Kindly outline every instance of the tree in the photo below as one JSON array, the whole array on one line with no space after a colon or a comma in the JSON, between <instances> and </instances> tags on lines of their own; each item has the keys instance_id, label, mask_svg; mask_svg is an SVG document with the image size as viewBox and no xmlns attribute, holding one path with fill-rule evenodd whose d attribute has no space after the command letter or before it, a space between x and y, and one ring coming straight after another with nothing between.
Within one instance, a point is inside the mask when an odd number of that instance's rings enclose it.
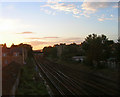
<instances>
[{"instance_id":1,"label":"tree","mask_svg":"<svg viewBox=\"0 0 120 97\"><path fill-rule=\"evenodd\" d=\"M96 34L94 34L90 35L92 34L88 35L89 36L85 38L85 40L82 44L82 48L85 50L86 54L87 61L88 63L93 65L94 63L99 64L100 59L101 60L105 60L106 58L107 57L102 55L106 55L105 54L107 50L106 50L108 47L106 45L108 41L108 38L104 35L99 36Z\"/></svg>"},{"instance_id":2,"label":"tree","mask_svg":"<svg viewBox=\"0 0 120 97\"><path fill-rule=\"evenodd\" d=\"M120 44L120 37L119 35L118 41Z\"/></svg>"},{"instance_id":3,"label":"tree","mask_svg":"<svg viewBox=\"0 0 120 97\"><path fill-rule=\"evenodd\" d=\"M78 45L75 43L73 43L69 45L66 45L62 52L62 55L61 56L63 60L69 60L73 58L71 57L78 55L79 54L78 49Z\"/></svg>"},{"instance_id":4,"label":"tree","mask_svg":"<svg viewBox=\"0 0 120 97\"><path fill-rule=\"evenodd\" d=\"M115 43L113 46L114 51L114 55L118 62L120 62L120 43Z\"/></svg>"},{"instance_id":5,"label":"tree","mask_svg":"<svg viewBox=\"0 0 120 97\"><path fill-rule=\"evenodd\" d=\"M44 47L43 49L44 57L51 57L56 58L57 56L57 48L49 46L50 47Z\"/></svg>"}]
</instances>

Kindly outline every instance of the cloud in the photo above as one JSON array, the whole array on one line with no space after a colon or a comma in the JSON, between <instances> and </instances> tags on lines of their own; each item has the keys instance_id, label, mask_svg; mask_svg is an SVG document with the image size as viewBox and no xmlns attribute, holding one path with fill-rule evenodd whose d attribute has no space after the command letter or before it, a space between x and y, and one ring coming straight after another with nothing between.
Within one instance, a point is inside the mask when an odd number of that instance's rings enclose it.
<instances>
[{"instance_id":1,"label":"cloud","mask_svg":"<svg viewBox=\"0 0 120 97\"><path fill-rule=\"evenodd\" d=\"M62 11L66 13L66 14L71 13L75 16L76 15L77 15L76 18L79 14L80 16L81 10L79 9L77 9L76 5L72 4L68 4L55 2L50 2L45 5L41 6L42 7L41 10L42 10L46 13L48 14L52 14L55 15L56 13L51 11L47 9L43 9L46 7L48 7L57 11Z\"/></svg>"},{"instance_id":2,"label":"cloud","mask_svg":"<svg viewBox=\"0 0 120 97\"><path fill-rule=\"evenodd\" d=\"M20 33L16 33L19 34L33 34L35 32L22 32Z\"/></svg>"},{"instance_id":3,"label":"cloud","mask_svg":"<svg viewBox=\"0 0 120 97\"><path fill-rule=\"evenodd\" d=\"M112 7L115 8L120 8L120 7L119 3L117 3Z\"/></svg>"},{"instance_id":4,"label":"cloud","mask_svg":"<svg viewBox=\"0 0 120 97\"><path fill-rule=\"evenodd\" d=\"M119 2L119 0L1 0L1 2L42 2L40 1L45 2L81 2L85 1L90 2Z\"/></svg>"},{"instance_id":5,"label":"cloud","mask_svg":"<svg viewBox=\"0 0 120 97\"><path fill-rule=\"evenodd\" d=\"M114 20L114 18L98 18L98 21L102 21L109 20Z\"/></svg>"},{"instance_id":6,"label":"cloud","mask_svg":"<svg viewBox=\"0 0 120 97\"><path fill-rule=\"evenodd\" d=\"M42 49L46 46L50 46L51 44L51 46L55 43L48 41L40 41L36 40L34 41L24 42L31 45L32 45L34 50Z\"/></svg>"},{"instance_id":7,"label":"cloud","mask_svg":"<svg viewBox=\"0 0 120 97\"><path fill-rule=\"evenodd\" d=\"M55 15L57 12L62 11L66 13L64 14L70 14L68 13L72 14L72 16L76 18L80 18L82 16L88 17L89 19L90 15L90 14L94 14L95 13L100 9L104 9L110 7L116 6L116 2L83 2L82 4L78 5L65 3L53 2L49 2L46 4L41 6L41 10L48 14L50 14ZM52 9L54 9L54 11L47 8L48 7Z\"/></svg>"},{"instance_id":8,"label":"cloud","mask_svg":"<svg viewBox=\"0 0 120 97\"><path fill-rule=\"evenodd\" d=\"M115 3L111 2L85 2L81 5L82 7L82 8L84 11L84 13L89 14L90 14L94 13L98 11L98 9L102 9L115 5Z\"/></svg>"},{"instance_id":9,"label":"cloud","mask_svg":"<svg viewBox=\"0 0 120 97\"><path fill-rule=\"evenodd\" d=\"M59 37L42 37L45 38L61 38Z\"/></svg>"},{"instance_id":10,"label":"cloud","mask_svg":"<svg viewBox=\"0 0 120 97\"><path fill-rule=\"evenodd\" d=\"M119 0L82 0L85 2L119 2Z\"/></svg>"},{"instance_id":11,"label":"cloud","mask_svg":"<svg viewBox=\"0 0 120 97\"><path fill-rule=\"evenodd\" d=\"M113 6L113 8L118 8L118 5L114 5L116 6Z\"/></svg>"},{"instance_id":12,"label":"cloud","mask_svg":"<svg viewBox=\"0 0 120 97\"><path fill-rule=\"evenodd\" d=\"M85 38L79 37L71 37L63 39L63 41L68 42L66 43L76 42L80 42Z\"/></svg>"},{"instance_id":13,"label":"cloud","mask_svg":"<svg viewBox=\"0 0 120 97\"><path fill-rule=\"evenodd\" d=\"M24 38L27 39L52 39L61 38L59 37L41 37L43 38L35 37L31 37L29 38Z\"/></svg>"},{"instance_id":14,"label":"cloud","mask_svg":"<svg viewBox=\"0 0 120 97\"><path fill-rule=\"evenodd\" d=\"M73 15L73 17L78 18L80 18L80 15Z\"/></svg>"},{"instance_id":15,"label":"cloud","mask_svg":"<svg viewBox=\"0 0 120 97\"><path fill-rule=\"evenodd\" d=\"M51 14L53 12L51 11L50 10L41 8L40 10L45 12L47 14Z\"/></svg>"},{"instance_id":16,"label":"cloud","mask_svg":"<svg viewBox=\"0 0 120 97\"><path fill-rule=\"evenodd\" d=\"M24 38L27 39L41 39L43 38L31 37L29 38Z\"/></svg>"},{"instance_id":17,"label":"cloud","mask_svg":"<svg viewBox=\"0 0 120 97\"><path fill-rule=\"evenodd\" d=\"M102 16L98 18L98 21L102 21L100 22L107 20L115 20L117 18L113 17L115 16L111 14L109 17L105 17L104 13Z\"/></svg>"},{"instance_id":18,"label":"cloud","mask_svg":"<svg viewBox=\"0 0 120 97\"><path fill-rule=\"evenodd\" d=\"M67 37L69 38L64 38L58 39L55 41L53 41L54 44L63 43L74 43L72 42L79 43L81 42L85 39L81 37Z\"/></svg>"},{"instance_id":19,"label":"cloud","mask_svg":"<svg viewBox=\"0 0 120 97\"><path fill-rule=\"evenodd\" d=\"M44 44L48 44L49 42L37 41L29 41L31 42L26 42L32 45L33 46L38 46L42 44L43 45Z\"/></svg>"},{"instance_id":20,"label":"cloud","mask_svg":"<svg viewBox=\"0 0 120 97\"><path fill-rule=\"evenodd\" d=\"M75 42L76 43L80 43L85 39L81 37L69 37L67 38L62 38L52 41L51 40L47 41L41 41L37 40L26 42L27 43L33 46L35 50L36 49L41 49L45 47L46 46L52 46L56 44L62 43L66 43L69 44ZM50 38L48 37L42 37L45 38ZM33 39L38 39L36 38L30 38ZM51 38L52 38L52 37L51 36ZM56 38L57 38L57 37L56 36ZM40 39L41 39L41 38L40 37Z\"/></svg>"},{"instance_id":21,"label":"cloud","mask_svg":"<svg viewBox=\"0 0 120 97\"><path fill-rule=\"evenodd\" d=\"M84 38L80 37L70 37L66 38L62 38L52 41L48 40L50 41L45 41L45 42L37 40L33 41L28 42L31 43L33 45L47 44L54 44L62 42L69 43L75 42L79 42L83 41ZM29 39L41 39L52 38L50 39L55 38L60 38L58 37L44 37L42 38L26 38Z\"/></svg>"}]
</instances>

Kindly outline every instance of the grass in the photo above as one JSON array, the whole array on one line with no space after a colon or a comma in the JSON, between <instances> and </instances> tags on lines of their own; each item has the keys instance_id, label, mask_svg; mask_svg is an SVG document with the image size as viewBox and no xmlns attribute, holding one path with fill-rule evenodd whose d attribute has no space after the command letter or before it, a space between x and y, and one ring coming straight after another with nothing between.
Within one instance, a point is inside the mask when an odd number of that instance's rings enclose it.
<instances>
[{"instance_id":1,"label":"grass","mask_svg":"<svg viewBox=\"0 0 120 97\"><path fill-rule=\"evenodd\" d=\"M27 62L27 64L22 67L20 81L18 88L16 92L16 95L48 95L47 89L46 88L44 84L43 83L42 79L39 77L38 72L36 72L35 67L35 65L33 64L35 64L32 60L28 59Z\"/></svg>"}]
</instances>

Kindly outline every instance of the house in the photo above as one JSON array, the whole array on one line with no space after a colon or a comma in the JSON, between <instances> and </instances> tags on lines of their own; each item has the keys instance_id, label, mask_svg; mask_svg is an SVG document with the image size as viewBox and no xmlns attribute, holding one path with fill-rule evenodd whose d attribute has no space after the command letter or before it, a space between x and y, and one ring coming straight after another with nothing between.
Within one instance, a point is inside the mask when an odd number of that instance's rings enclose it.
<instances>
[{"instance_id":1,"label":"house","mask_svg":"<svg viewBox=\"0 0 120 97\"><path fill-rule=\"evenodd\" d=\"M21 50L21 48L17 48L16 46L16 48L12 48L2 47L2 65L3 67L9 64L13 61L14 61L20 64L23 64L22 48Z\"/></svg>"},{"instance_id":2,"label":"house","mask_svg":"<svg viewBox=\"0 0 120 97\"><path fill-rule=\"evenodd\" d=\"M13 61L20 64L25 64L25 62L29 53L28 51L29 49L28 48L32 49L31 46L30 46L26 44L22 44L18 45L13 45L9 48L5 46L7 45L3 45L2 48L2 65L3 67L9 64Z\"/></svg>"},{"instance_id":3,"label":"house","mask_svg":"<svg viewBox=\"0 0 120 97\"><path fill-rule=\"evenodd\" d=\"M1 75L2 77L2 83L1 81L2 85L1 85L2 87L2 95L5 96L12 95L10 96L15 95L15 93L19 83L20 73L22 65L25 64L25 61L29 55L32 50L32 47L29 45L25 44L21 44L19 45L12 45L9 49L6 45L2 45L1 48L1 53L2 51L1 55L2 63L1 67L2 65L2 71L1 69L2 73Z\"/></svg>"}]
</instances>

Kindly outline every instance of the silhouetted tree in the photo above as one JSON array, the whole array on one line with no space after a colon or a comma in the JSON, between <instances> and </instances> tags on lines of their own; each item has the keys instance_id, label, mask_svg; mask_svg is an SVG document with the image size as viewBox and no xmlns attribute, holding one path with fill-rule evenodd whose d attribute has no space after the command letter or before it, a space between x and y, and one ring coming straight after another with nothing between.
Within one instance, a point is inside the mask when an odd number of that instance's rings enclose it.
<instances>
[{"instance_id":1,"label":"silhouetted tree","mask_svg":"<svg viewBox=\"0 0 120 97\"><path fill-rule=\"evenodd\" d=\"M66 46L63 51L61 57L63 57L61 58L65 60L69 60L74 56L79 55L79 50L78 52L79 48L78 49L79 46L75 43L71 43L73 44L67 45Z\"/></svg>"},{"instance_id":2,"label":"silhouetted tree","mask_svg":"<svg viewBox=\"0 0 120 97\"><path fill-rule=\"evenodd\" d=\"M82 48L85 50L86 54L87 61L88 63L93 65L94 63L98 64L100 60L104 60L107 59L108 55L107 54L111 51L109 50L108 52L108 46L109 44L108 39L105 35L97 36L97 34L93 34L91 35L91 34L87 36L89 37L86 37L84 42L82 44Z\"/></svg>"},{"instance_id":3,"label":"silhouetted tree","mask_svg":"<svg viewBox=\"0 0 120 97\"><path fill-rule=\"evenodd\" d=\"M49 46L50 47L44 47L43 49L44 57L55 57L53 58L57 57L57 48Z\"/></svg>"},{"instance_id":4,"label":"silhouetted tree","mask_svg":"<svg viewBox=\"0 0 120 97\"><path fill-rule=\"evenodd\" d=\"M117 60L117 62L120 62L120 43L115 43L113 46L113 52L114 56Z\"/></svg>"},{"instance_id":5,"label":"silhouetted tree","mask_svg":"<svg viewBox=\"0 0 120 97\"><path fill-rule=\"evenodd\" d=\"M119 35L118 41L120 44L120 37Z\"/></svg>"}]
</instances>

